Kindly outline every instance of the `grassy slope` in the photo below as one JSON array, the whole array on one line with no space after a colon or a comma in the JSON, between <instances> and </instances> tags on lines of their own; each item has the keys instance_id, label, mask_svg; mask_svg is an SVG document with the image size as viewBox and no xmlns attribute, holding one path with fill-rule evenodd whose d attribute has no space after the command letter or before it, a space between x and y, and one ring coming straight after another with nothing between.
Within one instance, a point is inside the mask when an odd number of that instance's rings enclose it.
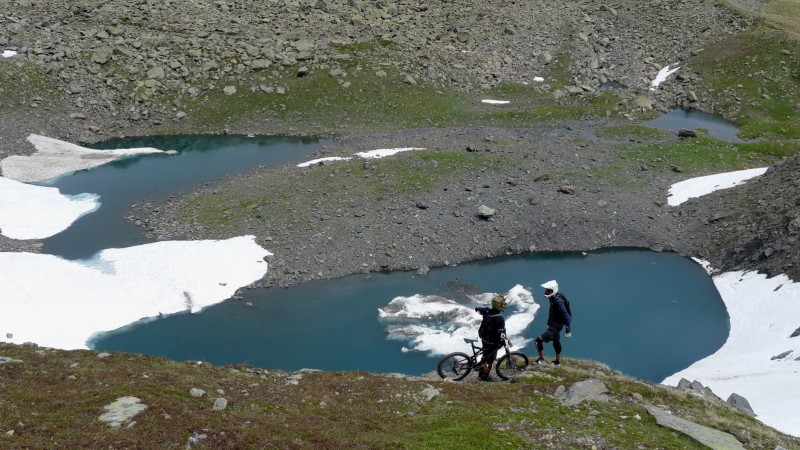
<instances>
[{"instance_id":1,"label":"grassy slope","mask_svg":"<svg viewBox=\"0 0 800 450\"><path fill-rule=\"evenodd\" d=\"M564 367L537 369L517 382L487 384L387 377L363 372L306 372L297 385L287 384L288 373L243 367L218 367L192 362L173 362L160 358L121 353L100 359L94 352L47 350L40 356L35 347L0 344L0 354L24 361L0 365L0 431L13 433L0 435L2 448L182 448L192 435L205 435L200 444L206 448L234 447L239 448L540 448L549 444L556 448L590 448L592 442L600 448L700 448L688 438L656 425L641 404L632 400L632 393L640 393L648 404L663 405L682 417L723 430L748 429L755 443L773 449L777 443L787 448L799 448L797 443L722 404L705 402L687 394L614 374L606 367L573 359ZM552 397L557 387L590 378L600 378L610 389L613 401L587 403L568 409ZM113 431L97 419L106 405L123 396L136 396L149 406L132 427ZM213 399L224 396L229 402L226 411L212 411ZM206 397L194 398L188 393L193 387L206 390ZM423 390L432 386L440 392L429 402Z\"/></svg>"}]
</instances>

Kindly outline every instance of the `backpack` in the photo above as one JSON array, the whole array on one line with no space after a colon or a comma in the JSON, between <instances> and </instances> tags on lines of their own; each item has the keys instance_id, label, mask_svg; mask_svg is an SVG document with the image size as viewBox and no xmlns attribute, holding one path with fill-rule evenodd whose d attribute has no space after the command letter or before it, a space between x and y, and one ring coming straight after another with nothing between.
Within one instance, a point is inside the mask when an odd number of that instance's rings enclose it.
<instances>
[{"instance_id":1,"label":"backpack","mask_svg":"<svg viewBox=\"0 0 800 450\"><path fill-rule=\"evenodd\" d=\"M561 296L563 299L565 306L565 308L570 317L571 320L573 316L572 314L569 300L562 294Z\"/></svg>"},{"instance_id":2,"label":"backpack","mask_svg":"<svg viewBox=\"0 0 800 450\"><path fill-rule=\"evenodd\" d=\"M497 334L496 320L493 319L493 317L500 314L495 314L489 315L487 314L484 318L481 323L478 331L478 335L481 339L485 339L490 340L495 339Z\"/></svg>"}]
</instances>

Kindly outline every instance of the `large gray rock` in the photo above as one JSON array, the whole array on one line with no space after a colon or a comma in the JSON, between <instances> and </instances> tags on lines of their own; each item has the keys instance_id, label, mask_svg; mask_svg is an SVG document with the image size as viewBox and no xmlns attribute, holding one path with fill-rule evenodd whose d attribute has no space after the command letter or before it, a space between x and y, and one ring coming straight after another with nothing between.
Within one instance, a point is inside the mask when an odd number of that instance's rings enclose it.
<instances>
[{"instance_id":1,"label":"large gray rock","mask_svg":"<svg viewBox=\"0 0 800 450\"><path fill-rule=\"evenodd\" d=\"M667 411L651 405L647 405L646 408L650 414L654 417L659 425L681 432L712 449L717 450L727 450L744 449L741 443L731 434L697 424L679 417L674 416Z\"/></svg>"},{"instance_id":2,"label":"large gray rock","mask_svg":"<svg viewBox=\"0 0 800 450\"><path fill-rule=\"evenodd\" d=\"M732 393L728 398L726 402L730 405L739 411L752 416L756 416L747 399L740 395L736 393Z\"/></svg>"},{"instance_id":3,"label":"large gray rock","mask_svg":"<svg viewBox=\"0 0 800 450\"><path fill-rule=\"evenodd\" d=\"M572 407L586 400L607 401L609 397L605 394L609 391L602 381L595 379L588 380L577 382L570 386L563 395L562 402L565 406Z\"/></svg>"},{"instance_id":4,"label":"large gray rock","mask_svg":"<svg viewBox=\"0 0 800 450\"><path fill-rule=\"evenodd\" d=\"M117 398L116 401L103 407L107 411L97 418L108 423L109 427L113 429L119 429L124 425L128 425L132 424L132 418L146 410L148 406L142 403L140 398L129 396Z\"/></svg>"}]
</instances>

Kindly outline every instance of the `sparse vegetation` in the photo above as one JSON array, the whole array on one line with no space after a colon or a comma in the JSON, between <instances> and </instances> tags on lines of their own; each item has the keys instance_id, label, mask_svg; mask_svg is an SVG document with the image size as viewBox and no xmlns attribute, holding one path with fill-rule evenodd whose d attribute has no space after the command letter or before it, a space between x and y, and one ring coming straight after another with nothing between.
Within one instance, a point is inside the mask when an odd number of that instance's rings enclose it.
<instances>
[{"instance_id":1,"label":"sparse vegetation","mask_svg":"<svg viewBox=\"0 0 800 450\"><path fill-rule=\"evenodd\" d=\"M92 351L66 351L0 344L0 354L22 361L0 365L0 386L5 394L0 402L0 441L4 448L183 448L192 440L192 447L281 448L431 448L452 449L475 448L629 448L644 444L649 448L702 448L689 438L657 425L632 394L640 393L645 402L662 405L682 417L723 430L749 429L754 447L773 448L778 445L798 449L795 442L719 402L711 403L669 388L645 384L609 371L607 367L586 361L570 360L562 367L539 368L514 383L443 382L435 378L394 377L360 372L311 372L291 373L240 366L218 367L196 362L174 362L160 358L122 353L100 358ZM601 379L610 389L611 402L586 402L569 409L552 396L557 388L590 378ZM133 419L135 423L114 431L98 419L104 407L123 395L139 397L148 408ZM225 398L229 403L224 411L213 411L214 398ZM202 398L189 395L192 387L206 391Z\"/></svg>"}]
</instances>

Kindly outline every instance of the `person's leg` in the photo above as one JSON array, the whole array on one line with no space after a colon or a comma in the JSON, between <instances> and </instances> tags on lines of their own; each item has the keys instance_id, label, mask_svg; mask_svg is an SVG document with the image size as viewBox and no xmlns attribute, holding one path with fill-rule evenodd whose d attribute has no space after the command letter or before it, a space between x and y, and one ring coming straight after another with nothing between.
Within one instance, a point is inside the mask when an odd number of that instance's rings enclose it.
<instances>
[{"instance_id":1,"label":"person's leg","mask_svg":"<svg viewBox=\"0 0 800 450\"><path fill-rule=\"evenodd\" d=\"M479 379L486 381L490 380L491 367L495 359L498 348L484 340L482 340L482 345L484 349L480 364Z\"/></svg>"},{"instance_id":2,"label":"person's leg","mask_svg":"<svg viewBox=\"0 0 800 450\"><path fill-rule=\"evenodd\" d=\"M553 362L558 366L561 362L561 357L562 347L560 341L561 340L554 340L553 343L554 349L556 353L556 357L554 361Z\"/></svg>"},{"instance_id":3,"label":"person's leg","mask_svg":"<svg viewBox=\"0 0 800 450\"><path fill-rule=\"evenodd\" d=\"M546 331L536 339L535 343L539 354L539 358L534 362L541 363L545 361L543 352L544 348L543 344L549 342L554 339L554 337L557 337L557 334L554 336L553 332L554 330L549 326Z\"/></svg>"},{"instance_id":4,"label":"person's leg","mask_svg":"<svg viewBox=\"0 0 800 450\"><path fill-rule=\"evenodd\" d=\"M544 348L543 343L544 342L541 336L538 336L535 341L535 344L538 352L538 356L537 363L538 361L542 361L544 360L544 356L543 352Z\"/></svg>"}]
</instances>

